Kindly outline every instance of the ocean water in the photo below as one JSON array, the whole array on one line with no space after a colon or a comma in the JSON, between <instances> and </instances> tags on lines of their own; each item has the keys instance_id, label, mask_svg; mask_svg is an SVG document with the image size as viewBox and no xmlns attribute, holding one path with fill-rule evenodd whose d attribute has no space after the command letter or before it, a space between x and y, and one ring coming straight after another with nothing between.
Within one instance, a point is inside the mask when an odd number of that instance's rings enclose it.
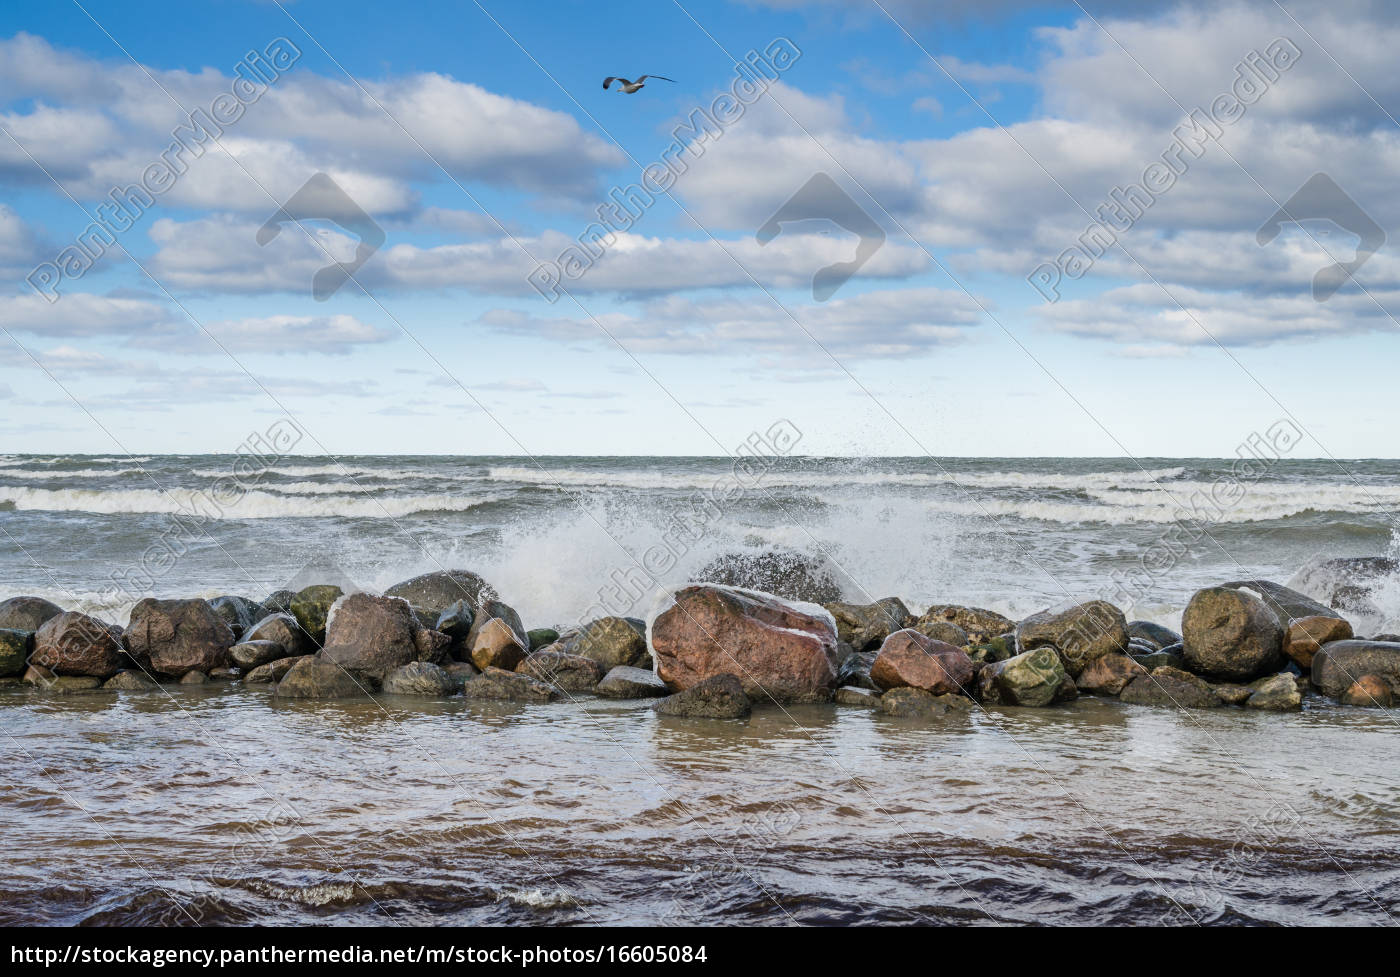
<instances>
[{"instance_id":1,"label":"ocean water","mask_svg":"<svg viewBox=\"0 0 1400 977\"><path fill-rule=\"evenodd\" d=\"M579 697L546 706L380 698L320 703L276 701L263 689L221 684L142 693L59 695L0 688L0 923L221 925L350 923L890 923L1389 924L1400 918L1400 725L1395 710L1353 710L1311 698L1300 715L1160 710L1090 699L1047 710L992 708L928 723L827 706L768 707L739 722L666 720L640 704ZM1193 588L1243 576L1286 580L1312 558L1391 552L1400 462L1279 460L1247 467L1227 459L869 459L569 458L289 457L254 466L229 456L96 457L0 456L0 598L30 592L122 622L138 596L249 595L326 579L375 590L429 569L466 568L483 574L532 627L577 622L607 594L641 616L654 595L723 555L785 550L811 559L854 600L899 595L917 611L934 601L978 604L1018 616L1070 598L1111 598L1135 615L1175 625ZM1358 628L1397 630L1385 587L1376 618Z\"/></svg>"}]
</instances>

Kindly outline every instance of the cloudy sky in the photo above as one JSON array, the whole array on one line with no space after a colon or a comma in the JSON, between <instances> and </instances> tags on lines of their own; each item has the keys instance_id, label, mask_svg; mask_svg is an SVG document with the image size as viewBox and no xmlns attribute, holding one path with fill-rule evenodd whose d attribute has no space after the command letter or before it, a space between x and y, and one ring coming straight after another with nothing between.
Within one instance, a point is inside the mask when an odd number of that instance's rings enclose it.
<instances>
[{"instance_id":1,"label":"cloudy sky","mask_svg":"<svg viewBox=\"0 0 1400 977\"><path fill-rule=\"evenodd\" d=\"M1400 15L1380 2L1292 0L1223 4L730 0L378 4L302 2L20 2L0 17L0 452L225 452L287 413L335 453L722 454L782 417L798 425L812 454L1218 456L1285 416L1308 432L1305 455L1368 458L1400 455L1392 381L1400 358L1400 121ZM218 136L171 156L172 135L194 115L217 120ZM601 89L605 75L665 74L632 96ZM1112 220L1116 242L1083 250L1086 227ZM149 199L121 213L109 201L123 187ZM1315 275L1340 263L1340 289L1314 289ZM818 271L845 263L855 275L814 287ZM302 221L265 227L284 204Z\"/></svg>"}]
</instances>

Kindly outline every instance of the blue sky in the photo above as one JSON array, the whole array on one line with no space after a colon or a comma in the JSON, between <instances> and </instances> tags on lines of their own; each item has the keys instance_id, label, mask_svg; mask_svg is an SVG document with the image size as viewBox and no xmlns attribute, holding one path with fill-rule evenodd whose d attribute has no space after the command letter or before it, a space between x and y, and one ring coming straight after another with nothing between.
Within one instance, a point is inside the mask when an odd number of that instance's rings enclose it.
<instances>
[{"instance_id":1,"label":"blue sky","mask_svg":"<svg viewBox=\"0 0 1400 977\"><path fill-rule=\"evenodd\" d=\"M1265 246L1256 231L1319 171L1391 239L1400 228L1394 177L1400 157L1400 78L1392 69L1400 17L1371 2L1124 3L687 1L370 4L305 2L117 3L9 3L0 22L0 346L0 452L225 452L288 412L330 452L351 453L721 454L783 417L798 425L811 454L1227 456L1251 433L1289 416L1310 435L1302 454L1388 458L1400 452L1390 393L1397 349L1397 242L1383 243L1323 302L1312 291L1315 272L1356 255L1357 240L1324 218L1289 223ZM82 274L51 275L111 190L140 182L193 112L230 100L247 53L275 50L290 60L209 143L178 156L181 169ZM316 270L356 253L345 220L302 221L260 246L257 229L316 174L324 174L383 231L383 242L330 297L312 295ZM1192 113L1216 108L1231 120L1175 160L1181 169L1076 279L1065 256L1116 189L1142 183ZM673 160L665 191L549 302L526 282L586 230L610 195L664 158ZM816 210L847 200L883 231L883 244L830 296L814 294L813 274L857 254L858 236L823 218L789 222L765 245L755 232L818 173L835 182ZM735 100L736 60L777 50L788 62ZM605 75L665 74L632 96L601 89ZM702 139L676 130L722 103L730 115ZM1026 280L1060 261L1056 302Z\"/></svg>"}]
</instances>

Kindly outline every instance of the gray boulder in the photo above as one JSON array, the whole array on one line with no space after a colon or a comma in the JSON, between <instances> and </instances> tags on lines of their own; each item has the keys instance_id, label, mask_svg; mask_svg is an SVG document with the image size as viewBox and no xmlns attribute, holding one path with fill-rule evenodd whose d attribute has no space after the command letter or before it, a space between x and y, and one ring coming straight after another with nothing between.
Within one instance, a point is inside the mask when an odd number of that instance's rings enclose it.
<instances>
[{"instance_id":1,"label":"gray boulder","mask_svg":"<svg viewBox=\"0 0 1400 977\"><path fill-rule=\"evenodd\" d=\"M1298 689L1294 676L1287 671L1251 683L1252 693L1245 701L1246 708L1267 711L1296 711L1301 708L1302 697Z\"/></svg>"},{"instance_id":2,"label":"gray boulder","mask_svg":"<svg viewBox=\"0 0 1400 977\"><path fill-rule=\"evenodd\" d=\"M592 621L559 640L557 650L570 654L590 658L599 664L604 671L620 666L639 666L649 655L645 637L637 631L627 619L620 617L606 617Z\"/></svg>"},{"instance_id":3,"label":"gray boulder","mask_svg":"<svg viewBox=\"0 0 1400 977\"><path fill-rule=\"evenodd\" d=\"M657 714L676 717L732 719L747 717L751 712L751 703L738 678L731 674L726 673L712 676L678 693L659 700L652 707Z\"/></svg>"},{"instance_id":4,"label":"gray boulder","mask_svg":"<svg viewBox=\"0 0 1400 977\"><path fill-rule=\"evenodd\" d=\"M485 600L495 599L496 591L477 574L462 569L428 573L394 585L384 591L384 596L403 598L412 607L422 623L430 626L436 623L446 610L458 601L465 601L469 607L475 607Z\"/></svg>"},{"instance_id":5,"label":"gray boulder","mask_svg":"<svg viewBox=\"0 0 1400 977\"><path fill-rule=\"evenodd\" d=\"M315 657L310 655L304 656L283 658L259 666L247 672L243 678L244 685L271 684L276 684L300 661Z\"/></svg>"},{"instance_id":6,"label":"gray boulder","mask_svg":"<svg viewBox=\"0 0 1400 977\"><path fill-rule=\"evenodd\" d=\"M243 635L242 642L249 643L267 641L281 645L288 657L298 657L314 653L317 647L291 614L280 612L270 615L258 622Z\"/></svg>"},{"instance_id":7,"label":"gray boulder","mask_svg":"<svg viewBox=\"0 0 1400 977\"><path fill-rule=\"evenodd\" d=\"M102 688L106 690L119 691L150 691L157 688L157 683L139 670L122 670L102 684Z\"/></svg>"},{"instance_id":8,"label":"gray boulder","mask_svg":"<svg viewBox=\"0 0 1400 977\"><path fill-rule=\"evenodd\" d=\"M300 659L289 669L274 689L274 695L281 698L327 699L359 697L366 695L368 690L339 665L310 656Z\"/></svg>"},{"instance_id":9,"label":"gray boulder","mask_svg":"<svg viewBox=\"0 0 1400 977\"><path fill-rule=\"evenodd\" d=\"M236 644L230 650L230 659L234 665L246 671L250 671L268 663L288 657L287 653L283 646L276 642L264 640L256 640Z\"/></svg>"},{"instance_id":10,"label":"gray boulder","mask_svg":"<svg viewBox=\"0 0 1400 977\"><path fill-rule=\"evenodd\" d=\"M230 665L229 651L233 643L233 633L207 601L196 599L160 600L146 597L134 606L124 637L125 647L135 661L152 671L173 678L179 678L192 671L207 672Z\"/></svg>"},{"instance_id":11,"label":"gray boulder","mask_svg":"<svg viewBox=\"0 0 1400 977\"><path fill-rule=\"evenodd\" d=\"M267 609L260 604L246 597L231 595L225 595L208 600L209 605L231 630L235 641L239 640L245 632L269 613Z\"/></svg>"},{"instance_id":12,"label":"gray boulder","mask_svg":"<svg viewBox=\"0 0 1400 977\"><path fill-rule=\"evenodd\" d=\"M588 657L558 652L541 651L530 654L516 666L515 671L555 686L563 691L573 693L594 691L604 676L603 666L597 661Z\"/></svg>"},{"instance_id":13,"label":"gray boulder","mask_svg":"<svg viewBox=\"0 0 1400 977\"><path fill-rule=\"evenodd\" d=\"M1156 650L1181 642L1181 635L1167 627L1151 622L1139 620L1127 623L1127 631L1130 641L1137 640L1144 641Z\"/></svg>"},{"instance_id":14,"label":"gray boulder","mask_svg":"<svg viewBox=\"0 0 1400 977\"><path fill-rule=\"evenodd\" d=\"M418 625L411 608L403 599L359 592L338 599L329 615L325 644L318 656L324 661L335 664L358 676L380 681L397 668L417 659L418 651L415 635Z\"/></svg>"},{"instance_id":15,"label":"gray boulder","mask_svg":"<svg viewBox=\"0 0 1400 977\"><path fill-rule=\"evenodd\" d=\"M560 693L555 687L526 675L489 666L478 676L463 684L462 693L468 699L498 700L530 702L548 702L558 697Z\"/></svg>"},{"instance_id":16,"label":"gray boulder","mask_svg":"<svg viewBox=\"0 0 1400 977\"><path fill-rule=\"evenodd\" d=\"M910 687L899 687L888 691L879 700L879 707L886 715L917 718L937 718L953 712L962 713L970 711L974 706L972 701L962 696L950 694L935 695L922 689Z\"/></svg>"},{"instance_id":17,"label":"gray boulder","mask_svg":"<svg viewBox=\"0 0 1400 977\"><path fill-rule=\"evenodd\" d=\"M1283 648L1285 625L1259 592L1252 587L1219 586L1196 591L1183 614L1184 660L1191 671L1230 681L1247 681L1278 671L1284 664Z\"/></svg>"},{"instance_id":18,"label":"gray boulder","mask_svg":"<svg viewBox=\"0 0 1400 977\"><path fill-rule=\"evenodd\" d=\"M1312 661L1311 682L1320 692L1330 697L1340 697L1355 682L1364 676L1372 675L1388 683L1392 689L1400 689L1400 643L1381 642L1360 640L1344 640L1323 645Z\"/></svg>"},{"instance_id":19,"label":"gray boulder","mask_svg":"<svg viewBox=\"0 0 1400 977\"><path fill-rule=\"evenodd\" d=\"M1092 600L1083 603L1062 605L1042 611L1023 620L1016 628L1017 647L1025 651L1046 647L1053 648L1059 656L1068 674L1073 678L1094 660L1109 653L1126 651L1128 642L1127 623L1122 611L1106 601Z\"/></svg>"},{"instance_id":20,"label":"gray boulder","mask_svg":"<svg viewBox=\"0 0 1400 977\"><path fill-rule=\"evenodd\" d=\"M1167 666L1156 668L1150 675L1137 677L1123 689L1119 697L1123 703L1164 707L1198 709L1220 707L1223 702L1209 684L1198 676Z\"/></svg>"},{"instance_id":21,"label":"gray boulder","mask_svg":"<svg viewBox=\"0 0 1400 977\"><path fill-rule=\"evenodd\" d=\"M42 624L64 612L59 606L45 599L32 596L18 596L0 602L0 629L37 632Z\"/></svg>"},{"instance_id":22,"label":"gray boulder","mask_svg":"<svg viewBox=\"0 0 1400 977\"><path fill-rule=\"evenodd\" d=\"M414 661L394 669L383 679L382 692L391 695L450 696L457 690L458 684L443 668L427 662Z\"/></svg>"},{"instance_id":23,"label":"gray boulder","mask_svg":"<svg viewBox=\"0 0 1400 977\"><path fill-rule=\"evenodd\" d=\"M859 604L844 602L834 602L824 605L834 618L837 628L838 640L851 645L857 652L879 646L890 634L907 628L913 623L914 617L902 600L896 597L887 597L870 604ZM934 635L940 640L947 639Z\"/></svg>"},{"instance_id":24,"label":"gray boulder","mask_svg":"<svg viewBox=\"0 0 1400 977\"><path fill-rule=\"evenodd\" d=\"M980 644L998 636L1015 631L1017 626L1015 622L996 612L980 608L957 605L935 605L927 610L913 626L917 630L927 634L925 624L935 621L945 621L957 625L973 644Z\"/></svg>"},{"instance_id":25,"label":"gray boulder","mask_svg":"<svg viewBox=\"0 0 1400 977\"><path fill-rule=\"evenodd\" d=\"M631 699L663 697L669 695L669 690L665 684L650 671L628 666L619 666L609 670L598 684L595 690L598 695L610 698Z\"/></svg>"}]
</instances>

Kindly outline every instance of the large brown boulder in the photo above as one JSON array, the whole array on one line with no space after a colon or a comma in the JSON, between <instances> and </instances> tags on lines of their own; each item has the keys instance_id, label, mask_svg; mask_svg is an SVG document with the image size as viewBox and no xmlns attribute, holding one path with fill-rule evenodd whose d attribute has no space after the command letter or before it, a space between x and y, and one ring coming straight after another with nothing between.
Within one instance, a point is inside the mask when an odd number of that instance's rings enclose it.
<instances>
[{"instance_id":1,"label":"large brown boulder","mask_svg":"<svg viewBox=\"0 0 1400 977\"><path fill-rule=\"evenodd\" d=\"M36 632L47 621L64 612L61 607L45 599L32 596L18 596L0 602L0 629L4 629Z\"/></svg>"},{"instance_id":2,"label":"large brown boulder","mask_svg":"<svg viewBox=\"0 0 1400 977\"><path fill-rule=\"evenodd\" d=\"M286 612L278 612L265 617L245 632L241 639L243 643L269 641L281 645L288 657L298 657L314 653L317 646L292 615Z\"/></svg>"},{"instance_id":3,"label":"large brown boulder","mask_svg":"<svg viewBox=\"0 0 1400 977\"><path fill-rule=\"evenodd\" d=\"M418 650L414 635L418 626L409 604L401 598L374 595L362 592L348 595L337 600L329 614L325 645L319 655L322 660L338 665L355 674L379 681L395 669L417 659Z\"/></svg>"},{"instance_id":4,"label":"large brown boulder","mask_svg":"<svg viewBox=\"0 0 1400 977\"><path fill-rule=\"evenodd\" d=\"M531 702L548 702L558 697L559 691L553 686L526 675L493 667L487 667L481 674L465 682L461 692L467 699L489 699Z\"/></svg>"},{"instance_id":5,"label":"large brown boulder","mask_svg":"<svg viewBox=\"0 0 1400 977\"><path fill-rule=\"evenodd\" d=\"M651 708L660 715L690 718L708 718L733 719L747 717L751 711L751 703L744 691L741 681L732 674L717 674L695 684L680 692L657 701Z\"/></svg>"},{"instance_id":6,"label":"large brown boulder","mask_svg":"<svg viewBox=\"0 0 1400 977\"><path fill-rule=\"evenodd\" d=\"M271 662L288 657L287 652L280 643L263 640L257 640L234 644L230 650L230 658L233 665L245 671L251 671Z\"/></svg>"},{"instance_id":7,"label":"large brown boulder","mask_svg":"<svg viewBox=\"0 0 1400 977\"><path fill-rule=\"evenodd\" d=\"M888 636L881 646L870 673L872 680L883 690L904 687L921 689L936 695L951 693L964 694L974 675L973 662L961 648L932 639L913 629L902 629Z\"/></svg>"},{"instance_id":8,"label":"large brown boulder","mask_svg":"<svg viewBox=\"0 0 1400 977\"><path fill-rule=\"evenodd\" d=\"M927 610L912 627L927 634L926 624L936 621L950 622L963 630L971 642L979 644L1016 629L1016 622L996 612L980 608L955 605L935 605Z\"/></svg>"},{"instance_id":9,"label":"large brown boulder","mask_svg":"<svg viewBox=\"0 0 1400 977\"><path fill-rule=\"evenodd\" d=\"M625 618L615 616L598 619L561 638L557 643L554 650L593 659L606 671L617 666L639 666L649 657L645 636Z\"/></svg>"},{"instance_id":10,"label":"large brown boulder","mask_svg":"<svg viewBox=\"0 0 1400 977\"><path fill-rule=\"evenodd\" d=\"M1295 619L1288 625L1284 641L1284 653L1304 670L1310 669L1314 657L1325 643L1352 639L1354 635L1352 627L1346 620L1330 616L1314 615Z\"/></svg>"},{"instance_id":11,"label":"large brown boulder","mask_svg":"<svg viewBox=\"0 0 1400 977\"><path fill-rule=\"evenodd\" d=\"M64 612L45 621L34 635L34 648L30 660L31 665L61 675L108 678L121 669L121 633L119 628L78 612Z\"/></svg>"},{"instance_id":12,"label":"large brown boulder","mask_svg":"<svg viewBox=\"0 0 1400 977\"><path fill-rule=\"evenodd\" d=\"M887 597L870 604L857 604L845 602L834 602L824 605L836 621L838 640L848 643L857 651L863 651L871 647L878 647L890 634L909 627L915 618L902 600L896 597Z\"/></svg>"},{"instance_id":13,"label":"large brown boulder","mask_svg":"<svg viewBox=\"0 0 1400 977\"><path fill-rule=\"evenodd\" d=\"M484 601L475 608L474 618L465 640L465 647L470 651L476 647L477 638L492 620L500 621L509 628L518 644L528 651L529 643L527 632L519 615L513 608L501 601L491 599Z\"/></svg>"},{"instance_id":14,"label":"large brown boulder","mask_svg":"<svg viewBox=\"0 0 1400 977\"><path fill-rule=\"evenodd\" d=\"M1400 643L1359 640L1346 640L1327 644L1313 657L1311 683L1326 696L1339 697L1363 676L1372 675L1387 682L1394 690L1400 690Z\"/></svg>"},{"instance_id":15,"label":"large brown boulder","mask_svg":"<svg viewBox=\"0 0 1400 977\"><path fill-rule=\"evenodd\" d=\"M124 638L126 648L134 660L154 672L177 679L192 671L208 672L231 665L230 649L234 641L233 632L220 616L206 601L198 599L160 600L146 597L134 606Z\"/></svg>"},{"instance_id":16,"label":"large brown boulder","mask_svg":"<svg viewBox=\"0 0 1400 977\"><path fill-rule=\"evenodd\" d=\"M530 654L518 664L514 671L550 684L566 692L593 692L605 674L603 666L598 661L585 656L549 651L541 651Z\"/></svg>"},{"instance_id":17,"label":"large brown boulder","mask_svg":"<svg viewBox=\"0 0 1400 977\"><path fill-rule=\"evenodd\" d=\"M478 575L464 570L449 570L428 573L397 584L384 591L384 596L404 598L415 611L423 625L432 627L449 607L459 601L466 601L469 607L474 607L483 601L495 598L496 594L493 588Z\"/></svg>"},{"instance_id":18,"label":"large brown boulder","mask_svg":"<svg viewBox=\"0 0 1400 977\"><path fill-rule=\"evenodd\" d=\"M356 697L365 695L370 691L338 664L321 660L314 656L306 656L297 660L275 687L274 695L279 697L323 699Z\"/></svg>"},{"instance_id":19,"label":"large brown boulder","mask_svg":"<svg viewBox=\"0 0 1400 977\"><path fill-rule=\"evenodd\" d=\"M1077 688L1084 693L1112 696L1116 696L1131 682L1137 678L1148 675L1148 669L1122 652L1113 652L1099 657L1085 667L1076 680Z\"/></svg>"},{"instance_id":20,"label":"large brown boulder","mask_svg":"<svg viewBox=\"0 0 1400 977\"><path fill-rule=\"evenodd\" d=\"M1122 611L1106 601L1093 600L1082 603L1062 605L1039 612L1023 620L1016 628L1016 641L1019 649L1027 651L1050 646L1059 655L1067 673L1076 678L1087 665L1103 655L1115 652L1126 652L1128 644L1127 621Z\"/></svg>"},{"instance_id":21,"label":"large brown boulder","mask_svg":"<svg viewBox=\"0 0 1400 977\"><path fill-rule=\"evenodd\" d=\"M514 670L529 654L527 642L501 618L489 618L483 627L476 634L471 647L471 662L478 669L498 668L508 671Z\"/></svg>"},{"instance_id":22,"label":"large brown boulder","mask_svg":"<svg viewBox=\"0 0 1400 977\"><path fill-rule=\"evenodd\" d=\"M737 674L747 696L782 701L822 697L837 683L836 628L831 616L819 607L791 603L773 595L709 584L694 584L676 591L673 604L653 619L649 632L657 673L671 688L682 691L720 674Z\"/></svg>"},{"instance_id":23,"label":"large brown boulder","mask_svg":"<svg viewBox=\"0 0 1400 977\"><path fill-rule=\"evenodd\" d=\"M1340 701L1346 705L1376 708L1390 708L1394 700L1394 694L1388 681L1376 675L1369 674L1359 677L1340 697Z\"/></svg>"},{"instance_id":24,"label":"large brown boulder","mask_svg":"<svg viewBox=\"0 0 1400 977\"><path fill-rule=\"evenodd\" d=\"M1120 692L1120 702L1165 707L1197 709L1221 707L1222 700L1209 684L1198 676L1169 666L1155 668L1149 675L1137 677Z\"/></svg>"},{"instance_id":25,"label":"large brown boulder","mask_svg":"<svg viewBox=\"0 0 1400 977\"><path fill-rule=\"evenodd\" d=\"M1250 587L1218 586L1196 591L1183 614L1183 659L1192 671L1225 680L1246 681L1276 672L1283 666L1284 625L1259 592Z\"/></svg>"}]
</instances>

